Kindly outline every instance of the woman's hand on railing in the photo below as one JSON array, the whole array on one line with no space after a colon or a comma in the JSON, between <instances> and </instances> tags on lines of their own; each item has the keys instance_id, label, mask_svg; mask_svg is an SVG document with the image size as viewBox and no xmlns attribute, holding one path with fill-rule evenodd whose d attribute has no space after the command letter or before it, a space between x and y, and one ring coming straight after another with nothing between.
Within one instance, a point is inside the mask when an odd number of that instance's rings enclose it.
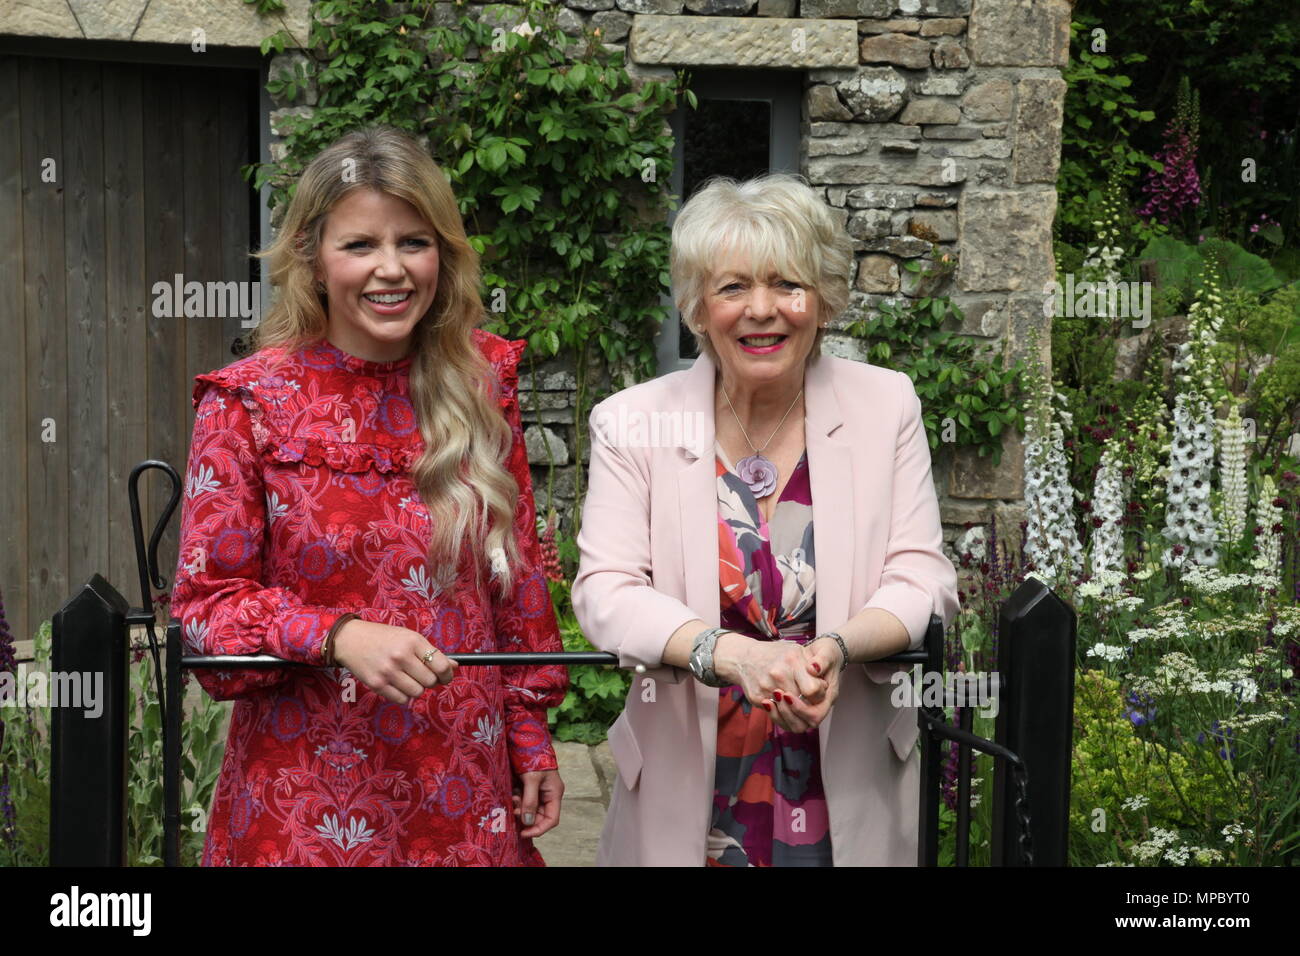
<instances>
[{"instance_id":1,"label":"woman's hand on railing","mask_svg":"<svg viewBox=\"0 0 1300 956\"><path fill-rule=\"evenodd\" d=\"M820 700L826 693L827 681L813 674L801 645L790 641L759 641L731 631L720 636L714 648L714 669L721 679L741 687L751 704L764 707L780 727L799 733L817 725L810 722L814 711L798 697Z\"/></svg>"},{"instance_id":2,"label":"woman's hand on railing","mask_svg":"<svg viewBox=\"0 0 1300 956\"><path fill-rule=\"evenodd\" d=\"M428 688L440 683L450 683L455 676L458 665L431 645L420 633L409 629L355 619L345 622L334 637L334 659L340 666L344 666L362 683L390 702L406 704L418 697Z\"/></svg>"}]
</instances>

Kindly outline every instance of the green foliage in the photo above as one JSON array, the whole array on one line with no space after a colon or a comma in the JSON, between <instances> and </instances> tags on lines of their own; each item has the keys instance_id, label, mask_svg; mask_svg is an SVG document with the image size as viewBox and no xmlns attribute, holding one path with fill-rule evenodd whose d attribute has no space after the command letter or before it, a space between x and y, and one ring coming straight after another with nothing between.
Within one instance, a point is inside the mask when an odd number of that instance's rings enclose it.
<instances>
[{"instance_id":1,"label":"green foliage","mask_svg":"<svg viewBox=\"0 0 1300 956\"><path fill-rule=\"evenodd\" d=\"M138 662L130 666L131 700L128 740L127 821L128 866L161 866L163 862L163 755L161 715L157 703L151 656L143 654ZM0 765L8 768L17 832L17 842L11 849L0 839L0 866L18 865L46 866L49 860L50 765L50 709L48 705L8 709ZM200 862L205 834L198 825L204 825L224 754L224 726L230 703L216 702L204 693L184 716L182 736L182 801L181 864L195 867ZM49 672L52 623L45 621L35 636L32 669Z\"/></svg>"},{"instance_id":2,"label":"green foliage","mask_svg":"<svg viewBox=\"0 0 1300 956\"><path fill-rule=\"evenodd\" d=\"M253 6L258 14L263 16L282 12L286 9L284 0L242 0L247 5Z\"/></svg>"},{"instance_id":3,"label":"green foliage","mask_svg":"<svg viewBox=\"0 0 1300 956\"><path fill-rule=\"evenodd\" d=\"M1242 287L1225 291L1222 309L1223 321L1214 356L1231 393L1245 396L1243 416L1254 420L1256 432L1255 453L1265 459L1275 458L1290 436L1300 411L1300 282L1285 286L1264 298Z\"/></svg>"},{"instance_id":4,"label":"green foliage","mask_svg":"<svg viewBox=\"0 0 1300 956\"><path fill-rule=\"evenodd\" d=\"M1166 121L1172 118L1180 75L1190 77L1200 94L1201 122L1197 165L1207 201L1193 213L1201 222L1200 231L1247 243L1267 240L1248 230L1263 214L1279 223L1279 234L1293 245L1300 228L1300 195L1294 187L1300 167L1294 97L1300 74L1300 25L1293 0L1234 0L1229 4L1195 0L1090 0L1075 7L1071 61L1064 74L1072 89L1067 94L1062 176L1078 156L1089 155L1088 168L1098 171L1104 151L1120 145L1144 156L1141 161L1125 158L1135 169L1155 162L1146 157L1162 145ZM1084 46L1091 52L1093 28L1104 28L1109 58L1131 82L1122 88L1160 120L1103 124L1085 155L1073 139L1070 117L1085 108L1072 82L1076 69L1085 68ZM1088 181L1101 182L1101 175L1063 178L1062 200L1072 228L1087 231L1070 212L1071 197L1085 195ZM1257 181L1244 182L1241 163L1246 156L1257 161ZM1124 105L1118 98L1112 114L1120 114Z\"/></svg>"},{"instance_id":5,"label":"green foliage","mask_svg":"<svg viewBox=\"0 0 1300 956\"><path fill-rule=\"evenodd\" d=\"M967 866L989 866L991 862L991 838L993 826L993 808L992 795L994 791L995 761L991 757L972 750L971 757L971 803ZM956 866L956 835L957 813L941 800L939 817L938 866ZM982 716L977 710L973 716L972 733L991 740L996 736L995 718ZM956 749L956 743L947 745L940 744L943 765L947 766L949 759L949 747ZM945 717L949 723L956 723L955 708L945 708Z\"/></svg>"},{"instance_id":6,"label":"green foliage","mask_svg":"<svg viewBox=\"0 0 1300 956\"><path fill-rule=\"evenodd\" d=\"M1223 322L1214 356L1230 392L1247 398L1242 414L1255 421L1258 455L1274 459L1291 432L1290 425L1300 411L1300 325L1300 282L1278 288L1284 277L1265 260L1226 240L1210 239L1195 246L1166 235L1151 241L1121 269L1123 281L1136 278L1138 260L1155 263L1152 316L1155 321L1186 309L1201 291L1204 268L1213 263L1223 278ZM1128 450L1130 463L1145 460L1162 442L1167 399L1161 360L1165 353L1164 338L1157 327L1147 349L1147 366L1131 380L1115 379L1116 356L1120 341L1132 332L1129 319L1077 316L1055 316L1052 331L1053 376L1079 434L1066 445L1071 452L1071 480L1075 488L1089 489L1106 440L1119 428L1129 433L1134 445ZM1057 243L1060 282L1066 273L1083 274L1081 251L1066 244ZM1145 507L1154 507L1160 498L1151 482L1139 482L1134 491Z\"/></svg>"},{"instance_id":7,"label":"green foliage","mask_svg":"<svg viewBox=\"0 0 1300 956\"><path fill-rule=\"evenodd\" d=\"M1246 399L1242 415L1255 421L1257 440L1255 453L1266 458L1275 458L1290 434L1300 407L1300 281L1283 285L1285 274L1233 242L1212 238L1195 246L1166 235L1149 242L1133 260L1154 262L1153 318L1158 319L1185 308L1201 293L1204 269L1212 263L1222 278L1222 322L1214 357L1229 392ZM1075 487L1088 488L1104 442L1118 422L1106 418L1112 408L1131 410L1156 398L1164 400L1163 372L1156 360L1131 382L1113 379L1117 343L1129 330L1127 321L1083 316L1057 316L1053 324L1053 372L1083 439L1076 444L1072 474ZM1058 260L1062 273L1080 270L1079 251L1058 243ZM1163 354L1163 342L1155 342L1153 360ZM1132 278L1135 271L1130 264L1122 278ZM1144 415L1149 418L1155 408L1148 405Z\"/></svg>"},{"instance_id":8,"label":"green foliage","mask_svg":"<svg viewBox=\"0 0 1300 956\"><path fill-rule=\"evenodd\" d=\"M1071 417L1077 436L1065 435L1072 487L1090 490L1107 439L1120 430L1132 444L1125 459L1136 466L1143 455L1154 460L1164 439L1163 422L1164 401L1161 360L1165 339L1157 328L1147 351L1147 363L1141 374L1130 380L1115 379L1118 342L1129 329L1130 319L1080 316L1057 316L1053 319L1051 348L1055 389L1064 399L1066 412Z\"/></svg>"},{"instance_id":9,"label":"green foliage","mask_svg":"<svg viewBox=\"0 0 1300 956\"><path fill-rule=\"evenodd\" d=\"M1102 193L1094 184L1105 182L1108 170L1116 172L1125 183L1133 182L1144 170L1158 170L1161 164L1129 143L1133 130L1140 124L1151 122L1156 116L1151 110L1139 109L1127 69L1148 59L1125 45L1125 52L1115 54L1092 51L1098 40L1093 31L1101 27L1101 18L1077 12L1071 23L1070 60L1062 73L1067 85L1062 127L1062 154L1057 186L1059 196L1056 226L1061 237L1073 242L1091 236Z\"/></svg>"},{"instance_id":10,"label":"green foliage","mask_svg":"<svg viewBox=\"0 0 1300 956\"><path fill-rule=\"evenodd\" d=\"M7 773L15 830L12 843L0 838L0 866L47 866L49 859L50 756L49 734L50 708L29 703L21 707L5 707L3 742L0 746L0 767ZM34 635L34 660L26 665L28 670L48 670L52 635L51 621L44 621Z\"/></svg>"},{"instance_id":11,"label":"green foliage","mask_svg":"<svg viewBox=\"0 0 1300 956\"><path fill-rule=\"evenodd\" d=\"M1152 240L1138 255L1138 259L1155 262L1157 282L1162 286L1177 289L1184 304L1192 302L1201 289L1201 274L1206 264L1212 262L1217 266L1221 286L1225 288L1241 288L1257 294L1262 294L1276 289L1284 280L1266 260L1227 240L1211 238L1195 246L1169 236Z\"/></svg>"},{"instance_id":12,"label":"green foliage","mask_svg":"<svg viewBox=\"0 0 1300 956\"><path fill-rule=\"evenodd\" d=\"M1074 711L1074 740L1070 824L1070 865L1094 866L1104 862L1131 862L1122 851L1145 839L1149 828L1184 829L1207 825L1211 821L1231 822L1246 799L1245 787L1218 779L1209 769L1194 766L1183 754L1139 735L1127 715L1121 682L1094 670L1083 670L1077 675ZM1138 809L1125 809L1125 802L1136 796L1146 797L1147 805Z\"/></svg>"},{"instance_id":13,"label":"green foliage","mask_svg":"<svg viewBox=\"0 0 1300 956\"><path fill-rule=\"evenodd\" d=\"M161 710L158 705L152 656L145 652L130 668L131 698L131 727L128 739L128 852L131 866L162 866L164 858L164 772ZM224 756L226 719L232 703L216 701L203 692L182 719L180 864L197 867L201 860L205 838L206 820Z\"/></svg>"},{"instance_id":14,"label":"green foliage","mask_svg":"<svg viewBox=\"0 0 1300 956\"><path fill-rule=\"evenodd\" d=\"M867 361L906 373L912 380L923 405L923 419L932 451L942 440L976 448L980 457L991 454L994 465L1001 461L1002 430L1009 425L1023 430L1025 420L1017 402L1022 361L1006 370L1000 356L968 337L942 327L951 321L960 323L964 314L948 296L923 294L950 274L956 265L949 254L939 255L936 247L933 254L937 262L928 270L920 260L907 260L902 267L917 278L917 292L922 294L901 304L880 303L876 317L866 316L851 321L844 331L867 342Z\"/></svg>"}]
</instances>

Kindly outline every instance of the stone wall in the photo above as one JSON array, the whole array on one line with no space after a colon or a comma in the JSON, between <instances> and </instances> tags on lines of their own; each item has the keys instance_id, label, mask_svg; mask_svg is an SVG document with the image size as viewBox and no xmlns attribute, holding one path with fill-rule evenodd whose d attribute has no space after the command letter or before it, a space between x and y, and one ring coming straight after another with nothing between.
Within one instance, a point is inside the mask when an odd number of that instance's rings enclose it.
<instances>
[{"instance_id":1,"label":"stone wall","mask_svg":"<svg viewBox=\"0 0 1300 956\"><path fill-rule=\"evenodd\" d=\"M900 263L930 254L930 236L960 260L949 292L965 313L964 331L1001 347L1007 358L1028 357L1028 331L1043 327L1040 355L1048 356L1051 321L1043 317L1041 288L1054 275L1050 228L1054 214L1070 12L1069 0L562 0L560 26L575 39L586 28L599 29L603 42L626 49L634 77L665 78L682 65L798 70L804 78L800 171L841 215L856 248L855 305L899 302L915 291ZM244 3L213 4L207 0L69 0L65 6L15 0L0 12L0 33L191 43L194 28L201 27L212 45L253 46L281 25L305 38L307 0L290 0L285 22L259 17ZM1023 518L1023 456L1019 435L1005 431L1002 463L997 467L973 454L940 448L933 461L948 542L969 522L984 523L995 515L1001 528L1014 530ZM558 467L553 480L554 503L565 512L575 493L574 372L553 360L539 367L535 413L531 377L523 376L521 389L539 509L547 508L547 455ZM523 13L509 4L465 5L472 14L513 26ZM309 111L317 99L310 88L296 102L279 102L267 121L274 133L285 114ZM861 343L832 329L826 351L861 359ZM461 11L453 3L438 3L434 20L451 25ZM289 51L270 64L276 72L303 54Z\"/></svg>"},{"instance_id":2,"label":"stone wall","mask_svg":"<svg viewBox=\"0 0 1300 956\"><path fill-rule=\"evenodd\" d=\"M912 292L902 261L930 255L932 236L960 261L949 292L965 314L964 331L1001 348L1008 361L1029 356L1028 332L1041 328L1039 357L1050 361L1050 320L1043 318L1041 289L1054 275L1051 240L1065 83L1060 73L1068 54L1070 5L1064 0L637 0L566 0L559 20L568 34L597 27L606 43L626 48L630 70L638 77L666 79L680 66L800 70L804 76L800 171L842 215L857 252L854 306L903 301ZM948 543L969 523L984 524L993 516L1018 546L1023 510L1023 451L1019 434L1007 431L999 466L963 450L939 448L933 459ZM555 482L555 501L562 511L573 485L571 374L551 362L538 380L543 411L529 417L530 453L538 471L538 503L545 508L546 447L561 466ZM827 353L862 359L862 343L835 330L825 338ZM480 14L513 26L519 13L505 5L487 5Z\"/></svg>"}]
</instances>

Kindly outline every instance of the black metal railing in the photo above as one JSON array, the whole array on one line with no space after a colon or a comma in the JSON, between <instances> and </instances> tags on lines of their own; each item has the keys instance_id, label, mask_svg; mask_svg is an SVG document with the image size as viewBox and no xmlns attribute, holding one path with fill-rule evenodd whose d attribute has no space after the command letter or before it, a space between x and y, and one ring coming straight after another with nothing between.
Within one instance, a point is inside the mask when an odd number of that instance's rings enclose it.
<instances>
[{"instance_id":1,"label":"black metal railing","mask_svg":"<svg viewBox=\"0 0 1300 956\"><path fill-rule=\"evenodd\" d=\"M103 672L106 704L100 719L74 708L52 707L51 865L113 866L126 864L126 800L129 685L127 669L129 629L135 624L146 628L155 669L164 734L164 863L179 866L181 777L182 673L187 669L313 666L265 655L231 656L185 654L179 621L167 624L165 660L160 655L150 584L162 590L168 583L158 572L156 547L179 497L180 479L166 462L144 461L133 470L129 484L143 607L135 609L98 573L53 616L53 669L63 673ZM958 726L948 724L940 706L923 704L918 709L921 747L918 864L938 865L939 811L942 798L941 740L954 741L959 749L955 864L965 866L969 857L971 753L976 750L995 757L992 851L993 865L1065 865L1067 858L1069 779L1076 624L1073 610L1037 579L1027 579L1002 607L1000 616L996 730L994 741L971 733L972 707L963 707ZM448 654L459 663L480 666L559 664L569 666L618 665L617 655L601 652ZM136 487L139 475L148 468L162 469L173 480L173 496L152 534L147 554L142 536ZM932 614L922 649L892 656L877 663L921 665L923 683L944 676L944 630L941 618Z\"/></svg>"}]
</instances>

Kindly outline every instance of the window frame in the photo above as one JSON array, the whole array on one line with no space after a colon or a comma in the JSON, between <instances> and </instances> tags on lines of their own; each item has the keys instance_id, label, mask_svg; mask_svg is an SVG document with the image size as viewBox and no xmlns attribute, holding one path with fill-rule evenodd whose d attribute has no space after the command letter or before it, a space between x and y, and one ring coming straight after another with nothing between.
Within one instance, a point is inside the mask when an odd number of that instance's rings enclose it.
<instances>
[{"instance_id":1,"label":"window frame","mask_svg":"<svg viewBox=\"0 0 1300 956\"><path fill-rule=\"evenodd\" d=\"M804 79L803 71L716 69L691 70L689 86L699 100L709 99L766 102L770 105L770 124L768 136L768 172L800 173L801 116ZM655 334L656 361L659 375L689 368L696 360L679 356L681 337L686 331L670 294L666 293L659 300L669 314ZM677 207L669 212L668 225L670 231L678 211L687 198L682 196L684 184L684 137L689 105L683 102L668 117L674 141L671 192L677 200Z\"/></svg>"}]
</instances>

